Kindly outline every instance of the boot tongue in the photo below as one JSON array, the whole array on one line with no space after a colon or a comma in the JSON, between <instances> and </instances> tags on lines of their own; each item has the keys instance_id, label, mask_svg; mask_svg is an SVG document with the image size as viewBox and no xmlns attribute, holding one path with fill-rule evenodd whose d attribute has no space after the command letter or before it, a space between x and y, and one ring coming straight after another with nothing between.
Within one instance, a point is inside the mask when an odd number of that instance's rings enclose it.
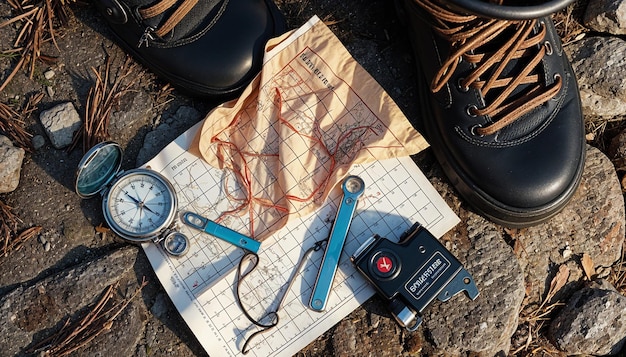
<instances>
[{"instance_id":1,"label":"boot tongue","mask_svg":"<svg viewBox=\"0 0 626 357\"><path fill-rule=\"evenodd\" d=\"M173 30L163 36L162 40L169 42L181 40L190 37L199 32L210 24L219 13L220 4L228 0L199 0L196 4L174 28ZM162 13L152 18L142 19L142 22L145 26L157 29L165 23L181 4L181 0L174 5ZM146 8L159 2L157 1L135 0L125 0L131 9Z\"/></svg>"}]
</instances>

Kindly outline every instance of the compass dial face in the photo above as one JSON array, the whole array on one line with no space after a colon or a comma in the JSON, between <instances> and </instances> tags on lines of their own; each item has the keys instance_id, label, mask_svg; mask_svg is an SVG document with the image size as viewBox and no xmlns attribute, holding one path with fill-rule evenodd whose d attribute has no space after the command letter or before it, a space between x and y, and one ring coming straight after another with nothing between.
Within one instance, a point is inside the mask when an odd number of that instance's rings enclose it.
<instances>
[{"instance_id":1,"label":"compass dial face","mask_svg":"<svg viewBox=\"0 0 626 357\"><path fill-rule=\"evenodd\" d=\"M153 171L141 169L137 169L128 172L121 176L112 186L103 201L103 209L107 222L113 231L125 238L140 241L148 240L159 234L171 224L174 219L177 206L176 196L173 187L165 178Z\"/></svg>"}]
</instances>

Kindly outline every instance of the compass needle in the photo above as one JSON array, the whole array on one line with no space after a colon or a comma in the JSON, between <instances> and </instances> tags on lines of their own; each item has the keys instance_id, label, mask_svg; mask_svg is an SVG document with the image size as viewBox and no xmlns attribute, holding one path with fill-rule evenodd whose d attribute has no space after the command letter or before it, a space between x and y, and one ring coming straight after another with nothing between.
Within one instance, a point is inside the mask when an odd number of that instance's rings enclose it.
<instances>
[{"instance_id":1,"label":"compass needle","mask_svg":"<svg viewBox=\"0 0 626 357\"><path fill-rule=\"evenodd\" d=\"M126 196L132 200L135 204L139 205L140 203L140 201L129 194L128 191L126 191L124 192Z\"/></svg>"},{"instance_id":2,"label":"compass needle","mask_svg":"<svg viewBox=\"0 0 626 357\"><path fill-rule=\"evenodd\" d=\"M150 208L147 204L143 203L142 206L144 208L149 212L155 215L157 215L157 213Z\"/></svg>"}]
</instances>

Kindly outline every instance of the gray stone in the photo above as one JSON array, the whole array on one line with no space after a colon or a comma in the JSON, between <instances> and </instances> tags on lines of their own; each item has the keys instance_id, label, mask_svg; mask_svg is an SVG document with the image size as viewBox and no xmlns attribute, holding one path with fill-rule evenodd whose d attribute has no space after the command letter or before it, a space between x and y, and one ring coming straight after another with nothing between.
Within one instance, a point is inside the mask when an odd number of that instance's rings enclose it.
<instances>
[{"instance_id":1,"label":"gray stone","mask_svg":"<svg viewBox=\"0 0 626 357\"><path fill-rule=\"evenodd\" d=\"M133 127L142 125L150 120L153 114L153 108L154 102L151 96L144 90L134 90L128 92L122 96L119 102L119 105L115 107L111 114L110 123L112 131L127 131Z\"/></svg>"},{"instance_id":2,"label":"gray stone","mask_svg":"<svg viewBox=\"0 0 626 357\"><path fill-rule=\"evenodd\" d=\"M81 127L81 120L79 115L74 106L71 102L67 102L55 106L48 110L43 111L40 115L40 120L52 144L55 148L60 149L70 145L72 142L74 133Z\"/></svg>"},{"instance_id":3,"label":"gray stone","mask_svg":"<svg viewBox=\"0 0 626 357\"><path fill-rule=\"evenodd\" d=\"M198 122L201 118L201 113L196 109L192 107L184 105L180 105L177 109L174 114L165 117L164 119L165 123L169 124L174 128L179 129L188 127L190 124Z\"/></svg>"},{"instance_id":4,"label":"gray stone","mask_svg":"<svg viewBox=\"0 0 626 357\"><path fill-rule=\"evenodd\" d=\"M617 35L622 35L626 34L626 2L622 0L590 0L584 15L584 22L586 26L595 31L609 33Z\"/></svg>"},{"instance_id":5,"label":"gray stone","mask_svg":"<svg viewBox=\"0 0 626 357\"><path fill-rule=\"evenodd\" d=\"M54 70L51 70L51 69L44 72L44 78L48 80L51 80L55 75L55 74Z\"/></svg>"},{"instance_id":6,"label":"gray stone","mask_svg":"<svg viewBox=\"0 0 626 357\"><path fill-rule=\"evenodd\" d=\"M0 135L0 193L5 193L14 191L18 187L19 183L22 164L25 153L24 149L15 147L8 138Z\"/></svg>"},{"instance_id":7,"label":"gray stone","mask_svg":"<svg viewBox=\"0 0 626 357\"><path fill-rule=\"evenodd\" d=\"M601 37L594 36L585 38L566 47L569 56L578 81L583 109L586 114L608 117L619 115L626 113L626 41L615 37Z\"/></svg>"},{"instance_id":8,"label":"gray stone","mask_svg":"<svg viewBox=\"0 0 626 357\"><path fill-rule=\"evenodd\" d=\"M593 260L595 267L609 267L619 260L624 239L625 216L624 201L615 169L610 160L596 148L588 146L584 171L580 186L568 205L558 214L547 222L533 227L516 230L509 230L509 235L519 246L517 256L525 272L525 278L530 294L527 298L529 303L540 301L545 295L551 279L558 269L558 265L570 262L575 264L568 265L572 271L569 281L573 282L583 275L579 264L573 259L578 259L584 253L588 254ZM568 247L572 253L567 259L561 252ZM567 285L561 294L566 295L568 291ZM569 285L572 289L575 285Z\"/></svg>"},{"instance_id":9,"label":"gray stone","mask_svg":"<svg viewBox=\"0 0 626 357\"><path fill-rule=\"evenodd\" d=\"M193 124L198 122L201 118L201 113L194 108L187 106L180 106L174 114L164 119L162 123L158 127L147 134L143 142L143 146L140 150L136 160L136 165L141 166L151 159L157 154L169 143L175 139Z\"/></svg>"},{"instance_id":10,"label":"gray stone","mask_svg":"<svg viewBox=\"0 0 626 357\"><path fill-rule=\"evenodd\" d=\"M612 355L621 351L626 340L626 297L620 294L606 281L600 281L582 289L572 295L568 302L550 324L549 333L556 346L561 350L569 354Z\"/></svg>"},{"instance_id":11,"label":"gray stone","mask_svg":"<svg viewBox=\"0 0 626 357\"><path fill-rule=\"evenodd\" d=\"M54 98L55 91L54 90L51 86L46 86L45 89L46 93L50 98Z\"/></svg>"},{"instance_id":12,"label":"gray stone","mask_svg":"<svg viewBox=\"0 0 626 357\"><path fill-rule=\"evenodd\" d=\"M128 272L132 271L137 254L137 247L127 246L102 257L94 261L87 262L39 281L31 286L17 288L0 298L0 326L3 326L3 332L0 336L0 346L4 346L2 353L11 356L22 353L27 349L58 330L67 318L96 301L107 286L113 284ZM139 329L124 331L128 334L139 334ZM116 344L112 342L109 349Z\"/></svg>"},{"instance_id":13,"label":"gray stone","mask_svg":"<svg viewBox=\"0 0 626 357\"><path fill-rule=\"evenodd\" d=\"M384 318L380 318L378 314L385 313L388 317L388 313L379 311L371 312L367 311L370 306L366 306L366 309L357 309L335 326L328 335L332 336L330 343L335 356L360 356L365 354L365 350L370 356L393 357L401 355L403 350L403 345L398 342L398 338L405 334L404 330L390 317Z\"/></svg>"},{"instance_id":14,"label":"gray stone","mask_svg":"<svg viewBox=\"0 0 626 357\"><path fill-rule=\"evenodd\" d=\"M45 146L45 138L41 135L36 135L31 139L34 150L38 150Z\"/></svg>"},{"instance_id":15,"label":"gray stone","mask_svg":"<svg viewBox=\"0 0 626 357\"><path fill-rule=\"evenodd\" d=\"M151 313L158 318L161 318L166 316L168 311L169 303L169 299L166 293L161 293L156 296L155 301L150 310Z\"/></svg>"},{"instance_id":16,"label":"gray stone","mask_svg":"<svg viewBox=\"0 0 626 357\"><path fill-rule=\"evenodd\" d=\"M161 123L156 129L151 131L147 133L144 139L143 145L139 152L137 156L136 162L136 166L142 166L151 159L163 149L166 145L158 138L172 132L168 123Z\"/></svg>"}]
</instances>

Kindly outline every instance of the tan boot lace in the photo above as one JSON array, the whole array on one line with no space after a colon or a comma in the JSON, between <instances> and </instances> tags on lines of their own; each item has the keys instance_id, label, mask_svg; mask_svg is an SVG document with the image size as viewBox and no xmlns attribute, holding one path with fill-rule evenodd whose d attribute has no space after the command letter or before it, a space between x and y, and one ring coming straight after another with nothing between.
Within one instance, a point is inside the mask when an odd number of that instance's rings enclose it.
<instances>
[{"instance_id":1,"label":"tan boot lace","mask_svg":"<svg viewBox=\"0 0 626 357\"><path fill-rule=\"evenodd\" d=\"M489 135L493 134L554 97L562 87L562 78L556 75L554 84L546 88L539 83L539 76L534 70L540 63L547 50L543 43L546 32L545 24L536 34L531 33L537 20L514 21L494 19L485 19L472 15L466 15L453 12L428 0L414 0L433 16L435 30L451 43L451 54L443 63L441 68L435 76L431 85L431 91L438 92L450 80L461 58L466 61L475 64L475 68L469 76L460 80L459 84L464 91L472 88L479 89L485 98L488 92L495 89L495 98L483 108L470 107L468 110L471 115L490 117L495 121L488 126L476 128L476 133L480 135ZM486 52L483 46L504 32L513 29L513 35L494 52ZM503 76L503 72L509 62L524 57L528 61L527 65L512 77ZM524 84L536 84L525 89L523 93L513 98L509 98L516 88Z\"/></svg>"},{"instance_id":2,"label":"tan boot lace","mask_svg":"<svg viewBox=\"0 0 626 357\"><path fill-rule=\"evenodd\" d=\"M184 0L176 9L168 19L160 27L153 29L152 33L160 37L162 37L174 29L175 26L179 24L181 20L185 17L198 2L198 0ZM140 14L145 19L149 19L162 14L176 4L179 0L162 0L149 7L140 9L138 10Z\"/></svg>"}]
</instances>

